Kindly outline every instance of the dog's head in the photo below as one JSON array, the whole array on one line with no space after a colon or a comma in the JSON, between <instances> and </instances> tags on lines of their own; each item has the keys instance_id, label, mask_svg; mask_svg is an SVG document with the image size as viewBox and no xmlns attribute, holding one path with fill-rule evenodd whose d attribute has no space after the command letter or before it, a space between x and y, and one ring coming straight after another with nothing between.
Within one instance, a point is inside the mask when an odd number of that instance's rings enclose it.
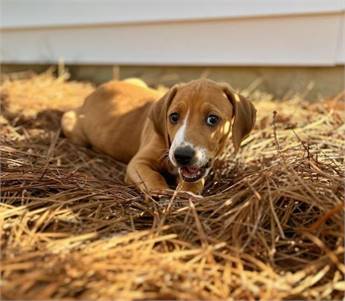
<instances>
[{"instance_id":1,"label":"dog's head","mask_svg":"<svg viewBox=\"0 0 345 301\"><path fill-rule=\"evenodd\" d=\"M224 146L229 134L232 133L232 139L236 152L239 148L242 140L247 136L254 126L255 121L256 111L252 103L233 91L227 84L219 84L210 80L202 79L183 84L174 86L158 101L154 105L150 114L150 117L153 122L156 132L164 138L169 148L169 159L173 165L177 168L181 177L188 182L195 182L206 176L213 164L215 158L220 152Z\"/></svg>"}]
</instances>

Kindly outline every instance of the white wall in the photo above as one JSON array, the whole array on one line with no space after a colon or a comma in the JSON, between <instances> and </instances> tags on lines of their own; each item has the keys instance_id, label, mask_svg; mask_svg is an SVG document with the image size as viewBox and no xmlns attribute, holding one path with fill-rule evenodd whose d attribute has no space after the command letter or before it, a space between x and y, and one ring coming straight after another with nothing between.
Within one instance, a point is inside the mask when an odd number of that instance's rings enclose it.
<instances>
[{"instance_id":1,"label":"white wall","mask_svg":"<svg viewBox=\"0 0 345 301\"><path fill-rule=\"evenodd\" d=\"M62 58L66 63L79 64L118 64L141 65L224 65L241 66L245 65L320 66L331 66L345 63L345 13L345 1L332 0L197 0L35 0L2 0L1 5L2 17L0 54L4 63L55 63Z\"/></svg>"}]
</instances>

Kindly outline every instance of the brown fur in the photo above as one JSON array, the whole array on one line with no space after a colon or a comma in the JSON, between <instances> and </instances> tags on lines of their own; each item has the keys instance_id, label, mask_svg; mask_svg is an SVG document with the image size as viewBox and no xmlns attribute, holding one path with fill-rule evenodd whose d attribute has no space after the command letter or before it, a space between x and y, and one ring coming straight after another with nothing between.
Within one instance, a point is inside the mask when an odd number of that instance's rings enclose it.
<instances>
[{"instance_id":1,"label":"brown fur","mask_svg":"<svg viewBox=\"0 0 345 301\"><path fill-rule=\"evenodd\" d=\"M141 189L151 192L164 190L169 187L161 173L168 172L176 175L176 170L169 161L167 155L171 144L181 124L170 124L167 118L171 112L178 111L182 120L188 112L188 126L185 134L188 141L207 150L207 154L213 161L223 148L232 128L232 140L237 151L242 140L249 134L255 123L255 108L248 100L232 91L227 84L218 84L210 80L202 79L185 84L173 86L164 96L159 92L146 87L139 81L112 81L101 86L86 99L82 107L73 111L66 112L62 120L62 127L66 136L76 143L84 145L91 145L97 149L110 155L116 159L128 164L126 176L126 182L135 184ZM187 183L180 179L179 188L185 190L196 193L202 193L204 178L195 183ZM221 117L221 122L214 128L208 127L204 121L206 115L211 112Z\"/></svg>"}]
</instances>

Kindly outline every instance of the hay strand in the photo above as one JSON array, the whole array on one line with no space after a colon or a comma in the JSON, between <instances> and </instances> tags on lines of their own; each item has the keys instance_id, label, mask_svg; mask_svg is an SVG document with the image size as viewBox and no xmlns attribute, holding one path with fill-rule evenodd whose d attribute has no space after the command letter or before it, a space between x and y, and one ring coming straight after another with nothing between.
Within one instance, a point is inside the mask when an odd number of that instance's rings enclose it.
<instances>
[{"instance_id":1,"label":"hay strand","mask_svg":"<svg viewBox=\"0 0 345 301\"><path fill-rule=\"evenodd\" d=\"M219 160L207 183L204 199L181 193L169 193L160 196L150 197L123 183L124 166L106 156L70 143L59 134L58 119L63 111L79 104L92 89L91 85L69 82L62 78L54 78L50 73L26 78L8 79L1 86L2 99L1 140L1 200L0 209L1 231L1 293L3 299L158 299L213 300L217 299L252 300L314 299L341 300L345 291L344 240L344 117L339 107L344 102L342 96L312 104L302 99L293 99L282 102L262 99L255 102L259 113L256 130L244 143L240 154L236 158L230 144ZM52 108L57 114L51 115Z\"/></svg>"}]
</instances>

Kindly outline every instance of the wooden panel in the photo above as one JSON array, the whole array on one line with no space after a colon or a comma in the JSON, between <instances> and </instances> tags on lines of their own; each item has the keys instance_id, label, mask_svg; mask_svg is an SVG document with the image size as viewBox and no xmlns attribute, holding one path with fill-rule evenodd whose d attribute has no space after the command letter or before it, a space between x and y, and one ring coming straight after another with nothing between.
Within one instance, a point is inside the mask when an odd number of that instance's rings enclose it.
<instances>
[{"instance_id":1,"label":"wooden panel","mask_svg":"<svg viewBox=\"0 0 345 301\"><path fill-rule=\"evenodd\" d=\"M343 14L340 22L339 31L338 43L336 57L336 63L344 65L345 63L345 14ZM344 84L345 86L345 83Z\"/></svg>"},{"instance_id":2,"label":"wooden panel","mask_svg":"<svg viewBox=\"0 0 345 301\"><path fill-rule=\"evenodd\" d=\"M2 28L38 27L59 26L127 23L140 22L161 22L181 20L187 20L267 16L302 14L324 14L345 11L345 1L339 0L217 0L103 0L1 0L2 16Z\"/></svg>"},{"instance_id":3,"label":"wooden panel","mask_svg":"<svg viewBox=\"0 0 345 301\"><path fill-rule=\"evenodd\" d=\"M62 58L66 63L79 64L118 64L141 65L231 65L235 66L252 65L312 65L316 66L331 65L336 64L336 54L339 47L339 30L341 26L342 14L330 14L326 15L294 16L263 18L224 19L215 21L206 21L139 24L53 28L43 28L19 30L2 30L1 56L4 62L27 63L55 63Z\"/></svg>"}]
</instances>

